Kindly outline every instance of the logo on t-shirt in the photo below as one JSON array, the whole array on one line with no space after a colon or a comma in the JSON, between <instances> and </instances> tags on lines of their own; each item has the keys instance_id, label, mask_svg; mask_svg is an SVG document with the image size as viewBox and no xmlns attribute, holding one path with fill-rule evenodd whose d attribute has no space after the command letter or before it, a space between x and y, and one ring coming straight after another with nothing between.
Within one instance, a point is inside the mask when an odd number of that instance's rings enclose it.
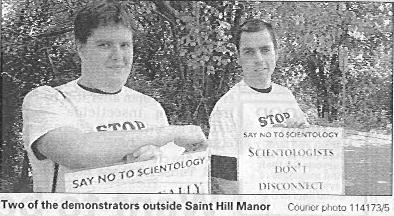
<instances>
[{"instance_id":1,"label":"logo on t-shirt","mask_svg":"<svg viewBox=\"0 0 394 216\"><path fill-rule=\"evenodd\" d=\"M96 127L96 130L99 131L108 131L127 130L140 130L146 127L144 123L140 121L125 121L127 122L119 123L111 123L104 125L100 125Z\"/></svg>"}]
</instances>

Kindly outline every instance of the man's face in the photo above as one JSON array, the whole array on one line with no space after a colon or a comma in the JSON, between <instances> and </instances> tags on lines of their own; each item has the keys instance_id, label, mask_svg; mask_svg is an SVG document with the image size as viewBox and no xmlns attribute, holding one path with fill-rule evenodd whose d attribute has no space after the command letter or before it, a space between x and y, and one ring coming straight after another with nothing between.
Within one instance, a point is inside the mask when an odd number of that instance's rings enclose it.
<instances>
[{"instance_id":1,"label":"man's face","mask_svg":"<svg viewBox=\"0 0 394 216\"><path fill-rule=\"evenodd\" d=\"M132 32L127 28L121 25L115 25L113 26L101 26L94 30L93 30L92 34L87 40L86 44L79 44L79 49L78 49L82 65L82 75L81 79L91 87L110 92L117 91L125 84L130 73L133 59L133 55Z\"/></svg>"},{"instance_id":2,"label":"man's face","mask_svg":"<svg viewBox=\"0 0 394 216\"><path fill-rule=\"evenodd\" d=\"M239 55L240 53L239 62L242 67L244 79L247 84L252 87L257 88L268 88L271 84L271 76L276 66L276 51L272 40L268 30L264 30L257 32L242 32L240 40L240 48Z\"/></svg>"}]
</instances>

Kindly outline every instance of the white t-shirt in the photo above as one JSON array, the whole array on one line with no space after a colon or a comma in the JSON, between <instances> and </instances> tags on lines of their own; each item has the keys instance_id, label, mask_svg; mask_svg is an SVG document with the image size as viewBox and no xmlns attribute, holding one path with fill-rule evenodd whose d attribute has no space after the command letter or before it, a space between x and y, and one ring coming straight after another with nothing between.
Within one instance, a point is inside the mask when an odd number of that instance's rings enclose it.
<instances>
[{"instance_id":1,"label":"white t-shirt","mask_svg":"<svg viewBox=\"0 0 394 216\"><path fill-rule=\"evenodd\" d=\"M165 112L159 103L152 98L129 88L123 87L119 93L115 94L103 94L91 92L82 88L77 84L77 80L75 80L55 88L47 86L38 87L27 94L23 103L23 138L33 170L33 190L36 192L51 192L54 173L54 164L50 159L39 160L33 152L31 146L33 142L51 130L62 127L68 126L80 129L83 132L113 131L116 130L138 130L146 128L150 128L168 126L168 123ZM60 165L57 179L56 192L64 192L64 173L71 171L66 167ZM58 91L56 89L60 90L64 96Z\"/></svg>"},{"instance_id":2,"label":"white t-shirt","mask_svg":"<svg viewBox=\"0 0 394 216\"><path fill-rule=\"evenodd\" d=\"M231 88L216 104L210 116L210 132L208 141L211 154L238 158L238 144L244 133L261 131L274 125L284 123L289 119L308 124L304 114L298 105L291 91L285 87L272 83L272 90L268 93L262 93L252 89L243 80Z\"/></svg>"}]
</instances>

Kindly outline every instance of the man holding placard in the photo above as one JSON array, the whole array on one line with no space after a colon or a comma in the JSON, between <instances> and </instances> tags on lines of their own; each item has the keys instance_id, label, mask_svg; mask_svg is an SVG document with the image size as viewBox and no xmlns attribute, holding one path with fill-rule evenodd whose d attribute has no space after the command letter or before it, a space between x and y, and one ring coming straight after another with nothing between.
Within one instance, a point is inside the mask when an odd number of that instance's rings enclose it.
<instances>
[{"instance_id":1,"label":"man holding placard","mask_svg":"<svg viewBox=\"0 0 394 216\"><path fill-rule=\"evenodd\" d=\"M239 132L247 131L247 128L240 127L242 122L247 122L249 129L258 128L266 128L278 125L293 127L300 127L308 124L304 115L291 92L287 88L274 83L270 80L274 71L278 57L278 47L274 31L269 23L256 19L252 19L244 23L240 28L238 32L236 45L238 49L239 60L243 73L243 80L230 89L216 104L210 116L210 133L209 137L212 154L222 155L236 157L238 153L237 144L239 137ZM242 104L246 102L253 102L260 107L264 107L264 109L254 110L243 110ZM252 112L243 116L244 112Z\"/></svg>"},{"instance_id":2,"label":"man holding placard","mask_svg":"<svg viewBox=\"0 0 394 216\"><path fill-rule=\"evenodd\" d=\"M271 24L258 19L253 19L244 22L240 27L236 36L236 44L239 56L239 62L242 68L243 76L243 80L230 89L216 104L210 116L210 125L209 144L212 155L228 156L235 159L225 159L213 156L212 164L213 170L212 176L216 176L227 179L236 180L234 165L239 153L238 146L241 136L245 132L276 126L300 127L308 124L304 115L291 92L287 88L274 83L270 80L275 69L278 58L278 47L274 31ZM233 165L228 168L221 165L223 163L229 163ZM222 170L217 172L214 170L216 165L221 167ZM229 172L234 172L228 176Z\"/></svg>"},{"instance_id":3,"label":"man holding placard","mask_svg":"<svg viewBox=\"0 0 394 216\"><path fill-rule=\"evenodd\" d=\"M84 8L77 14L74 22L75 40L79 56L81 60L81 75L79 79L54 88L47 86L43 86L33 90L25 97L23 105L23 134L26 147L33 170L34 192L64 192L64 174L72 170L106 166L121 162L126 158L135 161L147 160L166 152L170 154L176 151L182 152L187 145L204 142L206 138L198 126L169 126L164 110L159 103L152 98L124 86L131 71L133 56L133 27L132 18L128 12L120 3L112 2L92 3Z\"/></svg>"},{"instance_id":4,"label":"man holding placard","mask_svg":"<svg viewBox=\"0 0 394 216\"><path fill-rule=\"evenodd\" d=\"M292 194L290 193L304 194L342 193L342 183L334 179L341 179L343 163L341 140L342 132L338 129L323 129L336 136L322 136L319 128L302 129L308 125L305 115L298 105L290 90L271 81L271 77L275 69L278 56L278 47L272 25L259 19L253 19L245 22L241 26L237 35L236 45L238 49L239 60L243 73L243 80L230 89L216 104L210 116L210 123L209 146L212 156L212 176L222 190L218 193ZM323 171L322 166L328 168L330 172ZM239 180L239 184L234 183Z\"/></svg>"}]
</instances>

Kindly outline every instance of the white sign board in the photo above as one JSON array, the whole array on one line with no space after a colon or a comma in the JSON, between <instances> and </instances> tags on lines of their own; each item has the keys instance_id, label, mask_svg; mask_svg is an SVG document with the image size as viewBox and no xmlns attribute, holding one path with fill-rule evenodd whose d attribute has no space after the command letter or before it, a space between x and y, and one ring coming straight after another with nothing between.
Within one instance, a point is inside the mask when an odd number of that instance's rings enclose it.
<instances>
[{"instance_id":1,"label":"white sign board","mask_svg":"<svg viewBox=\"0 0 394 216\"><path fill-rule=\"evenodd\" d=\"M174 157L126 164L112 166L69 173L65 174L65 184L66 192L79 193L160 193L205 194L209 194L209 165L210 161L207 152L195 152Z\"/></svg>"},{"instance_id":2,"label":"white sign board","mask_svg":"<svg viewBox=\"0 0 394 216\"><path fill-rule=\"evenodd\" d=\"M316 128L297 129L295 128L272 128L257 132L244 132L239 147L240 152L238 168L239 176L239 192L242 194L344 194L343 173L344 162L343 157L343 144L342 146L343 133L342 129L336 128Z\"/></svg>"}]
</instances>

